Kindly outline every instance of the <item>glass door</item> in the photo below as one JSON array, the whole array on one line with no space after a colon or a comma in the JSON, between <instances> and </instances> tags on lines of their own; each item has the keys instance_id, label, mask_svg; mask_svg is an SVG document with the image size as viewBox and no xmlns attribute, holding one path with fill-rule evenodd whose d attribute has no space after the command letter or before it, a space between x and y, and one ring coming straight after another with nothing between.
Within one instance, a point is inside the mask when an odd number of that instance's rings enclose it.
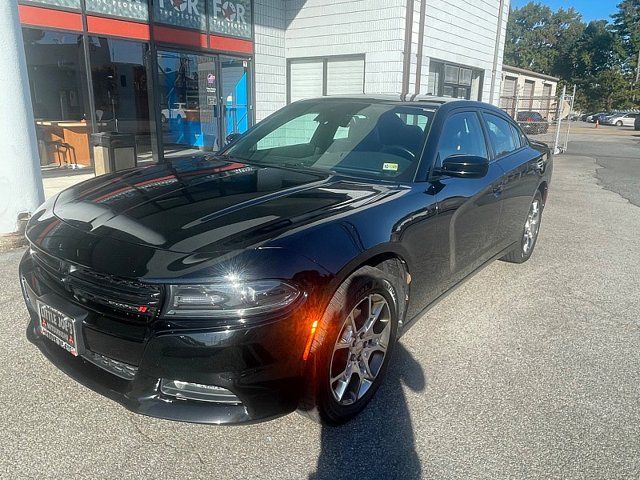
<instances>
[{"instance_id":1,"label":"glass door","mask_svg":"<svg viewBox=\"0 0 640 480\"><path fill-rule=\"evenodd\" d=\"M218 81L215 55L205 55L193 53L158 50L158 86L161 115L164 157L167 158L204 151L218 151L223 144L220 135L220 123Z\"/></svg>"},{"instance_id":2,"label":"glass door","mask_svg":"<svg viewBox=\"0 0 640 480\"><path fill-rule=\"evenodd\" d=\"M220 56L221 78L221 101L224 120L224 138L233 133L243 133L248 129L251 124L251 116L249 82L249 60L247 59L225 56Z\"/></svg>"}]
</instances>

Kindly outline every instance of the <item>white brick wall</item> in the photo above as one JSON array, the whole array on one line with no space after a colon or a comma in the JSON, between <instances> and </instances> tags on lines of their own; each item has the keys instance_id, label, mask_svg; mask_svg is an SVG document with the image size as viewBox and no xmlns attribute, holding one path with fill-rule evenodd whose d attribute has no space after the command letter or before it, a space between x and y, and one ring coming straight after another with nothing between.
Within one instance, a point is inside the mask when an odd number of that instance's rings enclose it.
<instances>
[{"instance_id":1,"label":"white brick wall","mask_svg":"<svg viewBox=\"0 0 640 480\"><path fill-rule=\"evenodd\" d=\"M365 54L365 93L400 93L402 89L402 77L406 0L255 0L256 38L256 116L259 120L286 103L286 58L293 58L356 54ZM489 101L500 0L427 0L425 32L422 63L421 92L426 92L430 58L465 65L484 71L482 100ZM410 93L414 93L420 13L420 0L414 0L414 7L411 64ZM509 9L509 0L505 0L494 101L498 101L501 82L502 55Z\"/></svg>"},{"instance_id":2,"label":"white brick wall","mask_svg":"<svg viewBox=\"0 0 640 480\"><path fill-rule=\"evenodd\" d=\"M292 58L334 55L365 54L365 93L380 93L399 92L402 75L402 52L403 48L405 0L285 0L287 24L286 37L286 58Z\"/></svg>"},{"instance_id":3,"label":"white brick wall","mask_svg":"<svg viewBox=\"0 0 640 480\"><path fill-rule=\"evenodd\" d=\"M425 55L432 58L451 62L473 67L485 71L483 84L482 101L489 101L494 55L495 43L497 31L500 0L477 0L473 2L461 0L427 0L425 35ZM496 102L500 91L500 86L502 58L509 8L509 0L504 5L502 31L500 36L501 44L499 51L498 68L494 98Z\"/></svg>"},{"instance_id":4,"label":"white brick wall","mask_svg":"<svg viewBox=\"0 0 640 480\"><path fill-rule=\"evenodd\" d=\"M286 71L285 48L285 12L283 0L254 0L255 36L255 87L256 97L255 102L256 120L259 121L286 104Z\"/></svg>"}]
</instances>

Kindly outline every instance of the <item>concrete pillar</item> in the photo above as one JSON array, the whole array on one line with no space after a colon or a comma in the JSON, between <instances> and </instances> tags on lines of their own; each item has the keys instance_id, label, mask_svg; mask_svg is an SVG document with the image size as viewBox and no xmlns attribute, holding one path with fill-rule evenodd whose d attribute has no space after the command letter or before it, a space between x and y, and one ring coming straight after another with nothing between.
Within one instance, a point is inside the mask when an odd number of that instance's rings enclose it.
<instances>
[{"instance_id":1,"label":"concrete pillar","mask_svg":"<svg viewBox=\"0 0 640 480\"><path fill-rule=\"evenodd\" d=\"M17 0L1 0L0 5L0 70L0 97L2 101L0 107L0 236L18 232L19 218L31 213L44 201L44 197L34 121L21 28L18 13Z\"/></svg>"}]
</instances>

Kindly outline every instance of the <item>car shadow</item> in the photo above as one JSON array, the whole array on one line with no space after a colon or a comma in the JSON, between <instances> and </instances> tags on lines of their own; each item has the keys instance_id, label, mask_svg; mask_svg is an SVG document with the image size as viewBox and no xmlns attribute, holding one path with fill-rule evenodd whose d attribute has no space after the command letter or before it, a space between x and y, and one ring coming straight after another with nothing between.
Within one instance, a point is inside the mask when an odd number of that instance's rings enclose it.
<instances>
[{"instance_id":1,"label":"car shadow","mask_svg":"<svg viewBox=\"0 0 640 480\"><path fill-rule=\"evenodd\" d=\"M412 480L421 478L421 466L415 447L415 439L403 385L416 392L423 391L426 386L424 374L420 365L402 345L398 343L384 382L366 409L355 419L339 427L322 427L321 438L321 452L318 460L316 472L309 476L309 480L317 480L351 478Z\"/></svg>"}]
</instances>

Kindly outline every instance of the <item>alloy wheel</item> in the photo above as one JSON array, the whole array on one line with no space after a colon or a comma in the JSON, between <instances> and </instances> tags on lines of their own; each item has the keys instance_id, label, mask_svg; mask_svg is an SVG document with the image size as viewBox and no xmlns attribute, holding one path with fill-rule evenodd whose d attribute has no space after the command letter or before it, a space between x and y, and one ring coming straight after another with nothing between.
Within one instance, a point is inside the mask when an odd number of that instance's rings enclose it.
<instances>
[{"instance_id":1,"label":"alloy wheel","mask_svg":"<svg viewBox=\"0 0 640 480\"><path fill-rule=\"evenodd\" d=\"M540 206L540 201L536 198L531 205L524 228L523 243L523 251L525 255L529 254L535 243L539 231L541 211Z\"/></svg>"},{"instance_id":2,"label":"alloy wheel","mask_svg":"<svg viewBox=\"0 0 640 480\"><path fill-rule=\"evenodd\" d=\"M363 397L371 387L379 374L385 359L391 338L391 312L388 302L382 295L373 293L364 298L354 307L346 318L336 341L332 354L329 375L330 388L335 400L341 405L352 405Z\"/></svg>"}]
</instances>

